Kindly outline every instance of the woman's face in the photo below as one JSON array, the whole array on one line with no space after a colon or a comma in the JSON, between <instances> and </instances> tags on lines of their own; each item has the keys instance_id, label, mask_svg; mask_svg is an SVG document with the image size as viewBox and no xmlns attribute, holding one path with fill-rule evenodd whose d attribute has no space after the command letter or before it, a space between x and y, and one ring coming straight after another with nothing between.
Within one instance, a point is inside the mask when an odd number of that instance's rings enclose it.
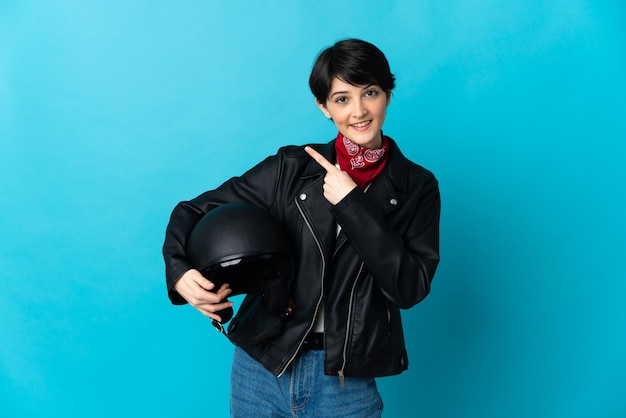
<instances>
[{"instance_id":1,"label":"woman's face","mask_svg":"<svg viewBox=\"0 0 626 418\"><path fill-rule=\"evenodd\" d=\"M321 105L316 99L316 104L328 118L332 119L341 134L356 143L366 148L374 149L382 147L381 131L386 115L386 109L390 101L390 96L377 85L354 86L339 79L334 78L326 103Z\"/></svg>"}]
</instances>

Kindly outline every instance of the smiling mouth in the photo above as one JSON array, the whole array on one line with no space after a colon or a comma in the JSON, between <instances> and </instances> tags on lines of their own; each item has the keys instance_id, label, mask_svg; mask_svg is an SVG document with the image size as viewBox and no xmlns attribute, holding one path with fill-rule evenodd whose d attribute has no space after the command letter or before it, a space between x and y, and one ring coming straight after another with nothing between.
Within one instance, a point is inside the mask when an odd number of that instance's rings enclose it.
<instances>
[{"instance_id":1,"label":"smiling mouth","mask_svg":"<svg viewBox=\"0 0 626 418\"><path fill-rule=\"evenodd\" d=\"M351 124L352 127L357 128L363 128L367 126L371 123L371 120L366 121L353 124Z\"/></svg>"}]
</instances>

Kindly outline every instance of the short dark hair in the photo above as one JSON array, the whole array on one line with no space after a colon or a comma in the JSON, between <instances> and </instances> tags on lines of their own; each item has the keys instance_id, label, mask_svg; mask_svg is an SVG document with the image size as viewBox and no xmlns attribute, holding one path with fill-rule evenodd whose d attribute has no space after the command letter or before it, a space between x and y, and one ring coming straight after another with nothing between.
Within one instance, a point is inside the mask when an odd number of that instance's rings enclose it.
<instances>
[{"instance_id":1,"label":"short dark hair","mask_svg":"<svg viewBox=\"0 0 626 418\"><path fill-rule=\"evenodd\" d=\"M368 42L357 39L346 39L338 42L322 51L316 59L309 78L309 87L319 103L325 104L334 78L336 77L345 82L357 86L372 84L376 84L388 94L395 86L395 77L391 72L387 59L380 49Z\"/></svg>"}]
</instances>

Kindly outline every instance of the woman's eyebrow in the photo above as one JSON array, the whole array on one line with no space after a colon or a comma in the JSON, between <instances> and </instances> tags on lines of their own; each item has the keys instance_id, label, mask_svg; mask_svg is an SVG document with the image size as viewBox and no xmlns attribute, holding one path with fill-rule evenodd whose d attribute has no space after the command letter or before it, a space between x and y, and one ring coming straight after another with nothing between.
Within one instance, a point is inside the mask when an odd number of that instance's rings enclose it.
<instances>
[{"instance_id":1,"label":"woman's eyebrow","mask_svg":"<svg viewBox=\"0 0 626 418\"><path fill-rule=\"evenodd\" d=\"M331 93L329 97L331 97L331 98L336 95L340 94L342 95L350 93L347 91L339 91ZM370 83L362 87L362 90L365 90L370 88L373 86L377 86L377 84L375 83Z\"/></svg>"},{"instance_id":2,"label":"woman's eyebrow","mask_svg":"<svg viewBox=\"0 0 626 418\"><path fill-rule=\"evenodd\" d=\"M332 97L336 95L339 95L348 94L348 91L337 91L339 92L335 92L331 93L330 97Z\"/></svg>"}]
</instances>

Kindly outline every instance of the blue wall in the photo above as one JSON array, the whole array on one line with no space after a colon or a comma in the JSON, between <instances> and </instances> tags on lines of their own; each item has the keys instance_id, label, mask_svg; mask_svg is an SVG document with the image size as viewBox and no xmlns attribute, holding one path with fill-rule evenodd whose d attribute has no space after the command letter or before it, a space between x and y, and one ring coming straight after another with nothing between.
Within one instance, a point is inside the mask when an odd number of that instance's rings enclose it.
<instances>
[{"instance_id":1,"label":"blue wall","mask_svg":"<svg viewBox=\"0 0 626 418\"><path fill-rule=\"evenodd\" d=\"M248 2L188 1L55 1L3 0L0 9L0 417L228 416L228 377L232 347L212 329L207 319L191 308L168 305L160 249L170 211L177 202L195 195L246 169L284 144L326 141L335 135L334 127L320 115L306 84L315 53L343 37L362 37L378 45L387 54L398 81L385 128L411 158L437 173L442 191L442 261L429 298L404 314L411 364L407 374L379 380L389 417L409 416L434 418L624 417L626 377L626 168L626 7L623 2L582 0L511 2L493 0Z\"/></svg>"}]
</instances>

